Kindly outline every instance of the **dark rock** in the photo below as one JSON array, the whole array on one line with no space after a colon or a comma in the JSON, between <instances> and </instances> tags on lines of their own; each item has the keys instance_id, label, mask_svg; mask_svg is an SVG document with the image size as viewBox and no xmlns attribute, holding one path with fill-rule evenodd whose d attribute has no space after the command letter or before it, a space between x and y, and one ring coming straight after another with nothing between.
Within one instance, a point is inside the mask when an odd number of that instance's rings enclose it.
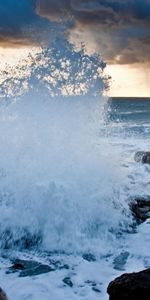
<instances>
[{"instance_id":1,"label":"dark rock","mask_svg":"<svg viewBox=\"0 0 150 300\"><path fill-rule=\"evenodd\" d=\"M92 287L96 287L96 285L97 285L95 281L90 280L86 280L85 283L91 285Z\"/></svg>"},{"instance_id":2,"label":"dark rock","mask_svg":"<svg viewBox=\"0 0 150 300\"><path fill-rule=\"evenodd\" d=\"M50 259L49 261L51 266L52 265L56 270L60 270L64 269L68 270L69 269L69 265L62 262L62 261Z\"/></svg>"},{"instance_id":3,"label":"dark rock","mask_svg":"<svg viewBox=\"0 0 150 300\"><path fill-rule=\"evenodd\" d=\"M63 280L64 283L70 287L73 287L73 284L70 278L71 277L65 277Z\"/></svg>"},{"instance_id":4,"label":"dark rock","mask_svg":"<svg viewBox=\"0 0 150 300\"><path fill-rule=\"evenodd\" d=\"M70 267L66 264L62 265L59 267L59 270L64 269L68 270L69 268Z\"/></svg>"},{"instance_id":5,"label":"dark rock","mask_svg":"<svg viewBox=\"0 0 150 300\"><path fill-rule=\"evenodd\" d=\"M86 254L82 254L84 255L82 256L84 260L86 260L90 262L92 262L96 261L96 259L94 255L90 253L84 253Z\"/></svg>"},{"instance_id":6,"label":"dark rock","mask_svg":"<svg viewBox=\"0 0 150 300\"><path fill-rule=\"evenodd\" d=\"M35 276L47 273L54 271L55 270L50 267L51 266L41 264L38 266L33 268L27 269L23 271L20 273L20 277L33 276Z\"/></svg>"},{"instance_id":7,"label":"dark rock","mask_svg":"<svg viewBox=\"0 0 150 300\"><path fill-rule=\"evenodd\" d=\"M139 152L136 152L134 158L136 162L140 162L144 164L150 164L150 152L146 151L148 152L141 151L137 151Z\"/></svg>"},{"instance_id":8,"label":"dark rock","mask_svg":"<svg viewBox=\"0 0 150 300\"><path fill-rule=\"evenodd\" d=\"M97 285L97 284L95 281L90 280L86 280L85 283L86 284L90 285L93 291L97 293L101 293L101 291ZM101 283L98 283L99 286L100 284L101 286Z\"/></svg>"},{"instance_id":9,"label":"dark rock","mask_svg":"<svg viewBox=\"0 0 150 300\"><path fill-rule=\"evenodd\" d=\"M96 287L92 287L92 290L97 293L101 293L101 290L100 289Z\"/></svg>"},{"instance_id":10,"label":"dark rock","mask_svg":"<svg viewBox=\"0 0 150 300\"><path fill-rule=\"evenodd\" d=\"M8 299L5 293L2 289L1 287L0 290L0 300L8 300Z\"/></svg>"},{"instance_id":11,"label":"dark rock","mask_svg":"<svg viewBox=\"0 0 150 300\"><path fill-rule=\"evenodd\" d=\"M127 251L120 253L119 255L115 257L113 264L114 264L114 269L123 271L124 269L124 267L127 261L129 254L129 252L125 252Z\"/></svg>"},{"instance_id":12,"label":"dark rock","mask_svg":"<svg viewBox=\"0 0 150 300\"><path fill-rule=\"evenodd\" d=\"M12 265L11 268L15 270L20 270L25 269L25 266L21 263L16 263Z\"/></svg>"},{"instance_id":13,"label":"dark rock","mask_svg":"<svg viewBox=\"0 0 150 300\"><path fill-rule=\"evenodd\" d=\"M149 217L150 219L150 200L146 199L135 199L135 201L133 202L131 202L130 206L131 212L132 210L133 215L136 219L140 221L144 221L148 219Z\"/></svg>"},{"instance_id":14,"label":"dark rock","mask_svg":"<svg viewBox=\"0 0 150 300\"><path fill-rule=\"evenodd\" d=\"M143 271L135 273L127 273L117 278L108 285L107 292L110 296L109 300L138 300L136 299L149 300L150 298L150 268Z\"/></svg>"},{"instance_id":15,"label":"dark rock","mask_svg":"<svg viewBox=\"0 0 150 300\"><path fill-rule=\"evenodd\" d=\"M19 275L20 277L33 276L39 275L50 272L55 270L55 269L48 265L45 265L35 261L30 261L22 260L16 259L18 260L15 260L13 265L9 268L9 272L7 273L11 273L13 272L20 271Z\"/></svg>"}]
</instances>

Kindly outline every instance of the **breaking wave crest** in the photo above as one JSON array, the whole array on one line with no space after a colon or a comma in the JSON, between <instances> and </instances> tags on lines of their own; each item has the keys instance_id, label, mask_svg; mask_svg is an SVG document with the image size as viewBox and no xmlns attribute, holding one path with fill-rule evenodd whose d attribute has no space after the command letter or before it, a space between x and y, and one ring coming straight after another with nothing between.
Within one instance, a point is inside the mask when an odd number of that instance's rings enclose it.
<instances>
[{"instance_id":1,"label":"breaking wave crest","mask_svg":"<svg viewBox=\"0 0 150 300\"><path fill-rule=\"evenodd\" d=\"M107 87L107 80L102 76L104 64L98 56L87 56L82 48L78 53L70 46L62 46L60 50L53 48L43 50L33 58L29 57L26 66L19 66L17 71L11 70L3 79L0 87L3 95L0 107L0 229L1 240L0 244L1 248L26 248L32 246L46 250L71 252L76 251L93 251L105 252L110 250L110 244L116 243L116 235L128 227L129 219L126 197L123 187L126 175L121 166L118 156L112 148L108 137L102 135L101 131L104 126L105 103L106 99L102 96L102 91Z\"/></svg>"}]
</instances>

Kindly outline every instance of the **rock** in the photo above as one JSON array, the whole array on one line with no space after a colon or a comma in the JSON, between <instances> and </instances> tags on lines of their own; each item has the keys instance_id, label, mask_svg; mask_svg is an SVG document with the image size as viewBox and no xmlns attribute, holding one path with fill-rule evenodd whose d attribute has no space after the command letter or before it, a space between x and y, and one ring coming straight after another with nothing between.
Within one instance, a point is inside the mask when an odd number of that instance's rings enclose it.
<instances>
[{"instance_id":1,"label":"rock","mask_svg":"<svg viewBox=\"0 0 150 300\"><path fill-rule=\"evenodd\" d=\"M122 252L117 256L115 258L113 263L114 267L114 269L118 270L123 271L125 267L125 265L129 256L129 252L125 251L123 252Z\"/></svg>"},{"instance_id":2,"label":"rock","mask_svg":"<svg viewBox=\"0 0 150 300\"><path fill-rule=\"evenodd\" d=\"M90 280L86 280L85 283L93 287L97 287L95 286L97 285L95 281Z\"/></svg>"},{"instance_id":3,"label":"rock","mask_svg":"<svg viewBox=\"0 0 150 300\"><path fill-rule=\"evenodd\" d=\"M60 270L64 269L69 270L69 265L65 264L64 264L60 266L59 269Z\"/></svg>"},{"instance_id":4,"label":"rock","mask_svg":"<svg viewBox=\"0 0 150 300\"><path fill-rule=\"evenodd\" d=\"M82 254L84 255L82 256L84 260L87 260L89 262L95 262L96 260L95 256L93 254L89 253L84 253L86 254Z\"/></svg>"},{"instance_id":5,"label":"rock","mask_svg":"<svg viewBox=\"0 0 150 300\"><path fill-rule=\"evenodd\" d=\"M1 287L0 290L0 300L8 300L8 299L5 293L2 289Z\"/></svg>"},{"instance_id":6,"label":"rock","mask_svg":"<svg viewBox=\"0 0 150 300\"><path fill-rule=\"evenodd\" d=\"M137 220L138 221L146 221L149 217L150 219L150 200L146 199L135 199L135 201L133 202L131 202L130 206L131 212L132 210L133 215Z\"/></svg>"},{"instance_id":7,"label":"rock","mask_svg":"<svg viewBox=\"0 0 150 300\"><path fill-rule=\"evenodd\" d=\"M70 278L71 277L65 277L63 280L64 283L70 287L73 287L73 284Z\"/></svg>"},{"instance_id":8,"label":"rock","mask_svg":"<svg viewBox=\"0 0 150 300\"><path fill-rule=\"evenodd\" d=\"M144 164L150 164L150 152L146 151L148 152L141 151L137 151L139 152L136 152L134 158L136 162L140 162Z\"/></svg>"},{"instance_id":9,"label":"rock","mask_svg":"<svg viewBox=\"0 0 150 300\"><path fill-rule=\"evenodd\" d=\"M7 273L13 273L19 271L20 271L19 275L20 277L33 276L39 275L50 272L55 270L55 269L48 265L45 265L35 261L31 261L16 259L18 260L15 260L13 265L9 268L9 272Z\"/></svg>"},{"instance_id":10,"label":"rock","mask_svg":"<svg viewBox=\"0 0 150 300\"><path fill-rule=\"evenodd\" d=\"M92 290L97 293L101 293L101 290L99 288L95 287L93 287Z\"/></svg>"},{"instance_id":11,"label":"rock","mask_svg":"<svg viewBox=\"0 0 150 300\"><path fill-rule=\"evenodd\" d=\"M150 268L140 272L134 273L127 273L117 278L108 285L107 292L109 295L109 300L138 300L136 299L149 300L150 298Z\"/></svg>"},{"instance_id":12,"label":"rock","mask_svg":"<svg viewBox=\"0 0 150 300\"><path fill-rule=\"evenodd\" d=\"M21 263L13 263L15 264L10 267L15 270L20 270L25 269L25 266Z\"/></svg>"},{"instance_id":13,"label":"rock","mask_svg":"<svg viewBox=\"0 0 150 300\"><path fill-rule=\"evenodd\" d=\"M56 270L60 270L64 269L69 270L69 265L65 263L62 262L62 261L50 259L49 261L51 266L52 264L52 267Z\"/></svg>"},{"instance_id":14,"label":"rock","mask_svg":"<svg viewBox=\"0 0 150 300\"><path fill-rule=\"evenodd\" d=\"M99 287L99 285L102 285L102 283L98 283L98 284L94 281L90 280L86 280L85 283L85 284L89 284L87 285L91 286L91 288L94 292L99 293L101 293L101 291Z\"/></svg>"}]
</instances>

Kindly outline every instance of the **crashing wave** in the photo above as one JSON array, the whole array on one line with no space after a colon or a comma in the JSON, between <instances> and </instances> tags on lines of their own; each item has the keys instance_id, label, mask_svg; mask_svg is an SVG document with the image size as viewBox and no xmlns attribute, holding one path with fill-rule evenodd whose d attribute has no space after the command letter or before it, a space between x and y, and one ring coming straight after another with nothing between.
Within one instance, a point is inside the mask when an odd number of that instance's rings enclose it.
<instances>
[{"instance_id":1,"label":"crashing wave","mask_svg":"<svg viewBox=\"0 0 150 300\"><path fill-rule=\"evenodd\" d=\"M118 156L114 152L111 160L113 150L105 137L100 136L100 131L103 125L103 106L102 92L108 85L108 80L103 74L105 65L98 55L90 56L85 53L84 47L79 51L75 51L72 45L61 40L47 49L43 49L34 56L29 55L28 59L17 67L3 71L3 79L0 86L2 100L0 106L0 193L0 231L1 239L0 244L1 248L6 248L40 246L48 250L67 251L82 251L89 249L96 249L103 252L109 251L111 242L116 243L115 235L128 225L128 215L122 213L127 207L122 190L122 184L126 175L118 166Z\"/></svg>"}]
</instances>

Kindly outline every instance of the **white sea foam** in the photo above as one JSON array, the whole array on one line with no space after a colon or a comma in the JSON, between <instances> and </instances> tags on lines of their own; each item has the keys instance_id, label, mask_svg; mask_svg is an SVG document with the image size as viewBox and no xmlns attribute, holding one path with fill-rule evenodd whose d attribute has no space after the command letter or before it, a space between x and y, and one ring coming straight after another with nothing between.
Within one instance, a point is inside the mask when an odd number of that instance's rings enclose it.
<instances>
[{"instance_id":1,"label":"white sea foam","mask_svg":"<svg viewBox=\"0 0 150 300\"><path fill-rule=\"evenodd\" d=\"M102 117L101 113L103 105L100 98L83 99L79 97L64 100L50 99L43 100L41 95L35 98L32 93L31 97L27 96L6 106L1 111L1 130L0 134L1 146L0 153L1 181L0 185L1 203L0 209L1 213L0 227L1 233L4 237L1 241L1 245L5 247L5 238L12 248L14 242L18 241L20 245L27 234L31 235L31 239L39 236L42 240L42 247L51 250L62 250L68 252L95 248L99 251L106 251L107 244L103 241L107 240L108 246L115 238L115 234L127 226L128 218L122 211L127 207L123 193L123 184L127 172L121 168L121 159L111 146L108 139L100 136Z\"/></svg>"}]
</instances>

